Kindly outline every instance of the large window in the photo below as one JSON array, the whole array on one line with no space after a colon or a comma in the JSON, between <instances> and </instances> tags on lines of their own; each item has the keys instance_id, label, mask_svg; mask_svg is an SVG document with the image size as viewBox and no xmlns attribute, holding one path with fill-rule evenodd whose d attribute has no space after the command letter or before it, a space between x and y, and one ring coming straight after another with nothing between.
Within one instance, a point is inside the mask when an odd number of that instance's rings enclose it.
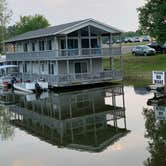
<instances>
[{"instance_id":1,"label":"large window","mask_svg":"<svg viewBox=\"0 0 166 166\"><path fill-rule=\"evenodd\" d=\"M30 47L32 47L32 51L35 51L35 42L32 42L32 46Z\"/></svg>"},{"instance_id":2,"label":"large window","mask_svg":"<svg viewBox=\"0 0 166 166\"><path fill-rule=\"evenodd\" d=\"M65 39L61 39L60 42L61 49L66 49L66 40Z\"/></svg>"},{"instance_id":3,"label":"large window","mask_svg":"<svg viewBox=\"0 0 166 166\"><path fill-rule=\"evenodd\" d=\"M45 50L45 42L46 41L42 40L40 41L39 42L39 50L41 51Z\"/></svg>"},{"instance_id":4,"label":"large window","mask_svg":"<svg viewBox=\"0 0 166 166\"><path fill-rule=\"evenodd\" d=\"M23 48L24 52L27 52L28 50L28 43L23 43Z\"/></svg>"},{"instance_id":5,"label":"large window","mask_svg":"<svg viewBox=\"0 0 166 166\"><path fill-rule=\"evenodd\" d=\"M75 73L87 73L87 62L78 62L76 63L75 64Z\"/></svg>"},{"instance_id":6,"label":"large window","mask_svg":"<svg viewBox=\"0 0 166 166\"><path fill-rule=\"evenodd\" d=\"M23 73L27 73L27 64L25 62L23 65Z\"/></svg>"},{"instance_id":7,"label":"large window","mask_svg":"<svg viewBox=\"0 0 166 166\"><path fill-rule=\"evenodd\" d=\"M78 39L68 39L68 49L77 49L78 47Z\"/></svg>"},{"instance_id":8,"label":"large window","mask_svg":"<svg viewBox=\"0 0 166 166\"><path fill-rule=\"evenodd\" d=\"M49 74L54 74L54 64L53 63L49 63L49 67L48 65L49 69Z\"/></svg>"},{"instance_id":9,"label":"large window","mask_svg":"<svg viewBox=\"0 0 166 166\"><path fill-rule=\"evenodd\" d=\"M82 39L81 42L82 48L89 48L89 39Z\"/></svg>"},{"instance_id":10,"label":"large window","mask_svg":"<svg viewBox=\"0 0 166 166\"><path fill-rule=\"evenodd\" d=\"M51 40L47 40L47 50L52 50L52 40L50 39Z\"/></svg>"},{"instance_id":11,"label":"large window","mask_svg":"<svg viewBox=\"0 0 166 166\"><path fill-rule=\"evenodd\" d=\"M41 63L41 72L44 73L44 63Z\"/></svg>"}]
</instances>

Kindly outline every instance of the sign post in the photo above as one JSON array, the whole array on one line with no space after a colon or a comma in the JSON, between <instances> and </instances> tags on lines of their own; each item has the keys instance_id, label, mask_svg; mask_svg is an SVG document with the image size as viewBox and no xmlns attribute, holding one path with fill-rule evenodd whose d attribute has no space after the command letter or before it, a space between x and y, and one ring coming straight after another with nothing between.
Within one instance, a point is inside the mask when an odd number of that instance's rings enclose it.
<instances>
[{"instance_id":1,"label":"sign post","mask_svg":"<svg viewBox=\"0 0 166 166\"><path fill-rule=\"evenodd\" d=\"M153 84L154 84L158 86L163 86L164 88L164 92L166 92L166 72L164 71L152 71L152 78Z\"/></svg>"}]
</instances>

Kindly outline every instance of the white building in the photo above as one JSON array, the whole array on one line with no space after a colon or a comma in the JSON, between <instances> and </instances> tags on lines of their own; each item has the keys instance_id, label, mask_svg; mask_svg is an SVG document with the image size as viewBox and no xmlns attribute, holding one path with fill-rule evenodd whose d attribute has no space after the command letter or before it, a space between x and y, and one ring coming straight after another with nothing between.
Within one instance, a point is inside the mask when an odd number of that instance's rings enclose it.
<instances>
[{"instance_id":1,"label":"white building","mask_svg":"<svg viewBox=\"0 0 166 166\"><path fill-rule=\"evenodd\" d=\"M92 19L83 20L69 23L28 32L24 34L15 37L6 41L7 53L6 60L13 63L18 65L20 73L19 76L24 80L35 80L40 78L44 78L48 81L51 86L58 87L71 86L75 85L90 84L108 82L115 80L122 80L122 68L121 45L116 46L112 48L111 41L108 47L103 48L103 40L106 39L112 41L112 36L117 35L120 37L121 31L111 26L104 24ZM110 61L110 68L104 71L103 60L106 56ZM120 65L115 65L120 67L119 69L115 69L114 61L115 57L118 57Z\"/></svg>"}]
</instances>

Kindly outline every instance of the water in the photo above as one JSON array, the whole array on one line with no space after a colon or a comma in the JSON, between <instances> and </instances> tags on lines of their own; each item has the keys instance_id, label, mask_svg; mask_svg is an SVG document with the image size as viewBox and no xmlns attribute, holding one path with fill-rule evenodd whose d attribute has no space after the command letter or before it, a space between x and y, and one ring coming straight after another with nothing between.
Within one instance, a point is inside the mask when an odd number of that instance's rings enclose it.
<instances>
[{"instance_id":1,"label":"water","mask_svg":"<svg viewBox=\"0 0 166 166\"><path fill-rule=\"evenodd\" d=\"M124 87L120 85L119 86L96 88L72 92L54 93L45 93L40 96L30 95L13 94L9 92L1 92L0 99L1 106L0 109L0 166L63 166L67 165L78 166L82 166L86 165L91 166L106 166L108 165L119 166L123 165L128 166L139 166L149 162L149 165L165 165L166 161L165 140L165 132L166 126L163 120L165 108L162 100L158 105L152 106L147 105L147 100L153 97L153 93L148 93L142 88L136 88L132 86ZM148 102L152 105L154 102ZM146 111L142 110L149 109Z\"/></svg>"}]
</instances>

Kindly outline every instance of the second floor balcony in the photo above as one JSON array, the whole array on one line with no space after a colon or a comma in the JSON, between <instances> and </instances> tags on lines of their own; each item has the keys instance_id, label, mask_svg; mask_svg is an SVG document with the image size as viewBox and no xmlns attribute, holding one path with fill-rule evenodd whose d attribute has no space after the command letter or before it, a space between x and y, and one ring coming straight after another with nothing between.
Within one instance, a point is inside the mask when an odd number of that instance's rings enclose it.
<instances>
[{"instance_id":1,"label":"second floor balcony","mask_svg":"<svg viewBox=\"0 0 166 166\"><path fill-rule=\"evenodd\" d=\"M108 56L121 55L121 47L112 47L110 48L91 48L73 49L69 49L51 50L40 51L30 52L21 52L7 53L6 60L9 61L28 61L53 60L57 60L74 59L78 59L96 57L101 57Z\"/></svg>"}]
</instances>

